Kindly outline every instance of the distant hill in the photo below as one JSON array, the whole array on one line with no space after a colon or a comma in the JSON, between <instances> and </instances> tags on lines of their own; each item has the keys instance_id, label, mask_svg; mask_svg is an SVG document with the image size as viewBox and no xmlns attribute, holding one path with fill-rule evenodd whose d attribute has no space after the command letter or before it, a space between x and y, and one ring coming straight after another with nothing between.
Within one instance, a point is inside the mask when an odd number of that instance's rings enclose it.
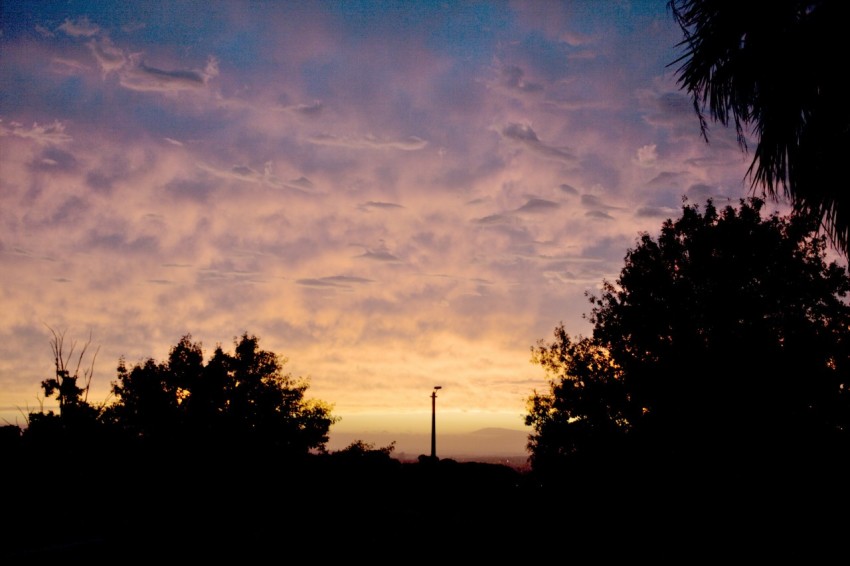
<instances>
[{"instance_id":1,"label":"distant hill","mask_svg":"<svg viewBox=\"0 0 850 566\"><path fill-rule=\"evenodd\" d=\"M513 463L519 462L524 463L528 456L526 445L529 432L522 430L490 427L463 434L437 434L436 449L438 458L449 458L461 461L474 461L503 463L507 460ZM357 433L331 433L327 448L331 451L340 450L357 440L373 444L377 447L384 447L395 441L393 457L402 461L416 460L418 455L430 455L430 434L395 434L384 431Z\"/></svg>"}]
</instances>

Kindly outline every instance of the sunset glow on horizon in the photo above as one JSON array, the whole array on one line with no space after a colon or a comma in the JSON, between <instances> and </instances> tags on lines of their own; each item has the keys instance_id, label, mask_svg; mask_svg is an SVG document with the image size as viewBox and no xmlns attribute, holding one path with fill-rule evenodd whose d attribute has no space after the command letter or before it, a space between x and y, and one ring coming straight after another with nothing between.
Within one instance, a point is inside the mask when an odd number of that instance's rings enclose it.
<instances>
[{"instance_id":1,"label":"sunset glow on horizon","mask_svg":"<svg viewBox=\"0 0 850 566\"><path fill-rule=\"evenodd\" d=\"M429 434L432 388L441 385L437 400L438 432L455 435L492 427L522 430L526 397L546 387L546 374L531 362L530 348L562 322L571 336L590 333L588 294L618 276L625 254L642 232L657 233L665 219L678 216L683 201L734 203L750 194L744 175L750 160L736 145L735 132L716 127L705 144L689 97L677 88L673 66L682 36L664 1L588 2L258 2L242 1L46 2L9 0L0 9L0 258L3 322L0 334L0 422L24 426L26 411L39 409L40 382L54 374L50 329L65 332L66 346L90 344L83 367L97 349L89 402L107 402L120 358L132 364L151 358L161 362L184 334L201 343L208 360L218 343L228 352L243 332L258 336L261 348L286 358L285 372L309 379L308 397L326 401L341 420L330 430L366 440ZM428 444L399 444L397 450L426 453Z\"/></svg>"}]
</instances>

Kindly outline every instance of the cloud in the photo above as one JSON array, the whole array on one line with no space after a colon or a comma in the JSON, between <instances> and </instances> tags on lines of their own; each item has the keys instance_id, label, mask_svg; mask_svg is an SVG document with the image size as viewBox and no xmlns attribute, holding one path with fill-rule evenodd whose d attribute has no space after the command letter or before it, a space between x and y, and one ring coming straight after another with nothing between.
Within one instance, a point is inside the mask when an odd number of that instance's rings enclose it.
<instances>
[{"instance_id":1,"label":"cloud","mask_svg":"<svg viewBox=\"0 0 850 566\"><path fill-rule=\"evenodd\" d=\"M110 192L113 186L113 182L118 179L114 175L98 170L91 170L86 175L86 184L97 192Z\"/></svg>"},{"instance_id":2,"label":"cloud","mask_svg":"<svg viewBox=\"0 0 850 566\"><path fill-rule=\"evenodd\" d=\"M504 127L501 132L504 138L524 143L533 144L541 144L539 138L530 126L528 126L516 123L511 123Z\"/></svg>"},{"instance_id":3,"label":"cloud","mask_svg":"<svg viewBox=\"0 0 850 566\"><path fill-rule=\"evenodd\" d=\"M398 257L391 253L389 251L383 242L376 248L367 248L365 252L357 257L384 262L396 262L401 261Z\"/></svg>"},{"instance_id":4,"label":"cloud","mask_svg":"<svg viewBox=\"0 0 850 566\"><path fill-rule=\"evenodd\" d=\"M121 30L126 33L132 33L139 30L144 29L147 27L145 23L141 22L136 22L128 24L121 26Z\"/></svg>"},{"instance_id":5,"label":"cloud","mask_svg":"<svg viewBox=\"0 0 850 566\"><path fill-rule=\"evenodd\" d=\"M542 272L542 275L547 281L562 284L589 283L593 283L597 280L595 275L580 275L571 270L561 271L556 271L548 270Z\"/></svg>"},{"instance_id":6,"label":"cloud","mask_svg":"<svg viewBox=\"0 0 850 566\"><path fill-rule=\"evenodd\" d=\"M535 256L525 256L532 259L543 260L547 262L555 262L558 264L568 265L585 264L598 264L603 263L604 260L598 257L592 257L582 256L566 253L554 255L550 254L539 254Z\"/></svg>"},{"instance_id":7,"label":"cloud","mask_svg":"<svg viewBox=\"0 0 850 566\"><path fill-rule=\"evenodd\" d=\"M263 283L262 279L258 277L256 272L252 271L233 269L219 269L211 268L198 271L198 283L215 283L216 285L228 282L243 283Z\"/></svg>"},{"instance_id":8,"label":"cloud","mask_svg":"<svg viewBox=\"0 0 850 566\"><path fill-rule=\"evenodd\" d=\"M606 204L597 196L588 194L584 194L586 195L582 195L581 200L582 205L588 208L593 208L607 210L621 210L624 208Z\"/></svg>"},{"instance_id":9,"label":"cloud","mask_svg":"<svg viewBox=\"0 0 850 566\"><path fill-rule=\"evenodd\" d=\"M124 67L127 63L128 59L123 50L114 46L108 38L102 38L100 39L94 39L87 44L88 47L98 64L103 75L118 71Z\"/></svg>"},{"instance_id":10,"label":"cloud","mask_svg":"<svg viewBox=\"0 0 850 566\"><path fill-rule=\"evenodd\" d=\"M605 212L598 210L591 211L585 212L585 216L590 218L606 220L614 220L614 217Z\"/></svg>"},{"instance_id":11,"label":"cloud","mask_svg":"<svg viewBox=\"0 0 850 566\"><path fill-rule=\"evenodd\" d=\"M234 165L229 170L219 168L204 162L199 162L195 165L202 170L220 178L264 185L276 189L287 189L306 194L315 194L314 185L310 180L304 177L289 181L285 181L272 172L272 162L267 162L262 173L246 165Z\"/></svg>"},{"instance_id":12,"label":"cloud","mask_svg":"<svg viewBox=\"0 0 850 566\"><path fill-rule=\"evenodd\" d=\"M641 90L637 92L638 104L643 111L643 118L646 123L656 128L666 130L675 139L697 140L701 138L700 128L692 100L688 95L681 92L650 90ZM711 137L713 146L728 145L737 146L734 137L734 129L721 128L713 131Z\"/></svg>"},{"instance_id":13,"label":"cloud","mask_svg":"<svg viewBox=\"0 0 850 566\"><path fill-rule=\"evenodd\" d=\"M560 33L560 39L572 47L578 47L594 43L598 38L594 36L573 31L567 30ZM593 57L592 52L585 52L587 57Z\"/></svg>"},{"instance_id":14,"label":"cloud","mask_svg":"<svg viewBox=\"0 0 850 566\"><path fill-rule=\"evenodd\" d=\"M277 189L287 189L306 194L316 194L315 186L310 180L303 176L293 180L285 181L273 173L272 169L273 165L271 161L264 164L264 170L261 181L265 185Z\"/></svg>"},{"instance_id":15,"label":"cloud","mask_svg":"<svg viewBox=\"0 0 850 566\"><path fill-rule=\"evenodd\" d=\"M555 202L538 198L532 198L515 211L519 213L543 213L553 211L559 209L560 205Z\"/></svg>"},{"instance_id":16,"label":"cloud","mask_svg":"<svg viewBox=\"0 0 850 566\"><path fill-rule=\"evenodd\" d=\"M152 236L142 236L130 239L126 234L116 231L110 231L107 229L98 228L90 231L87 237L86 245L95 248L124 254L129 252L134 253L157 253L160 249L160 244L158 239Z\"/></svg>"},{"instance_id":17,"label":"cloud","mask_svg":"<svg viewBox=\"0 0 850 566\"><path fill-rule=\"evenodd\" d=\"M729 197L716 187L701 183L697 183L688 187L686 194L689 199L694 200L698 203L704 202L709 199L720 199L727 200Z\"/></svg>"},{"instance_id":18,"label":"cloud","mask_svg":"<svg viewBox=\"0 0 850 566\"><path fill-rule=\"evenodd\" d=\"M369 201L361 204L357 207L362 210L368 210L373 208L390 210L393 209L402 209L406 207L398 204L385 202L373 201Z\"/></svg>"},{"instance_id":19,"label":"cloud","mask_svg":"<svg viewBox=\"0 0 850 566\"><path fill-rule=\"evenodd\" d=\"M0 136L5 135L9 135L33 140L42 145L67 143L73 140L71 136L65 133L65 125L56 119L52 124L44 126L34 123L31 128L26 128L15 122L11 123L11 128L7 129L0 124Z\"/></svg>"},{"instance_id":20,"label":"cloud","mask_svg":"<svg viewBox=\"0 0 850 566\"><path fill-rule=\"evenodd\" d=\"M292 180L287 183L286 182L286 186L298 189L306 192L310 192L316 187L310 180L303 176L296 179ZM266 164L269 166L271 164Z\"/></svg>"},{"instance_id":21,"label":"cloud","mask_svg":"<svg viewBox=\"0 0 850 566\"><path fill-rule=\"evenodd\" d=\"M526 125L515 123L511 123L501 129L501 134L503 138L522 145L538 155L565 163L571 164L575 162L576 158L570 151L563 149L547 145L541 142L537 135L531 127Z\"/></svg>"},{"instance_id":22,"label":"cloud","mask_svg":"<svg viewBox=\"0 0 850 566\"><path fill-rule=\"evenodd\" d=\"M510 223L512 220L510 215L502 214L495 214L475 219L472 221L478 224L489 225L503 224Z\"/></svg>"},{"instance_id":23,"label":"cloud","mask_svg":"<svg viewBox=\"0 0 850 566\"><path fill-rule=\"evenodd\" d=\"M312 117L318 116L322 113L324 106L322 102L317 100L310 104L301 104L291 105L280 107L284 110L293 113L305 116Z\"/></svg>"},{"instance_id":24,"label":"cloud","mask_svg":"<svg viewBox=\"0 0 850 566\"><path fill-rule=\"evenodd\" d=\"M501 69L501 83L505 86L518 91L528 93L543 91L544 87L538 83L529 83L523 79L524 72L520 67L514 66L506 66Z\"/></svg>"},{"instance_id":25,"label":"cloud","mask_svg":"<svg viewBox=\"0 0 850 566\"><path fill-rule=\"evenodd\" d=\"M317 145L346 147L356 149L396 149L406 151L415 151L420 150L427 146L428 142L415 136L397 140L381 140L373 136L366 136L354 138L339 137L328 134L320 134L309 138L310 142Z\"/></svg>"},{"instance_id":26,"label":"cloud","mask_svg":"<svg viewBox=\"0 0 850 566\"><path fill-rule=\"evenodd\" d=\"M515 217L525 214L544 214L560 209L560 204L556 202L540 198L532 197L521 206L511 211L493 214L487 216L474 219L473 223L484 225L501 225L512 224L516 222Z\"/></svg>"},{"instance_id":27,"label":"cloud","mask_svg":"<svg viewBox=\"0 0 850 566\"><path fill-rule=\"evenodd\" d=\"M677 185L681 183L684 177L682 173L667 171L663 171L647 182L647 185L653 187L660 187L664 188Z\"/></svg>"},{"instance_id":28,"label":"cloud","mask_svg":"<svg viewBox=\"0 0 850 566\"><path fill-rule=\"evenodd\" d=\"M100 33L100 27L97 25L89 21L87 17L83 16L83 17L75 21L67 19L57 29L73 37L90 37Z\"/></svg>"},{"instance_id":29,"label":"cloud","mask_svg":"<svg viewBox=\"0 0 850 566\"><path fill-rule=\"evenodd\" d=\"M108 37L98 37L92 39L86 44L91 52L104 76L114 72L120 73L119 83L126 88L138 91L173 92L187 90L196 90L205 88L211 80L219 75L218 61L215 57L209 56L204 69L188 69L166 70L148 65L142 59L142 53L127 54L125 50L115 46Z\"/></svg>"},{"instance_id":30,"label":"cloud","mask_svg":"<svg viewBox=\"0 0 850 566\"><path fill-rule=\"evenodd\" d=\"M297 284L305 286L317 287L352 288L353 285L357 285L366 284L374 282L372 279L349 276L328 276L330 277L312 278L300 279L296 280Z\"/></svg>"},{"instance_id":31,"label":"cloud","mask_svg":"<svg viewBox=\"0 0 850 566\"><path fill-rule=\"evenodd\" d=\"M658 110L663 114L669 116L689 119L693 119L695 112L692 101L688 96L680 92L665 92L658 96L656 102Z\"/></svg>"},{"instance_id":32,"label":"cloud","mask_svg":"<svg viewBox=\"0 0 850 566\"><path fill-rule=\"evenodd\" d=\"M174 195L179 198L204 202L216 189L215 184L208 179L205 180L174 178L164 185L164 189L169 193Z\"/></svg>"},{"instance_id":33,"label":"cloud","mask_svg":"<svg viewBox=\"0 0 850 566\"><path fill-rule=\"evenodd\" d=\"M574 195L578 195L579 193L577 189L568 184L560 184L558 188L563 192L569 194Z\"/></svg>"},{"instance_id":34,"label":"cloud","mask_svg":"<svg viewBox=\"0 0 850 566\"><path fill-rule=\"evenodd\" d=\"M257 181L253 177L257 177L259 174L249 167L245 166L232 166L231 171L239 178L248 178L253 181Z\"/></svg>"},{"instance_id":35,"label":"cloud","mask_svg":"<svg viewBox=\"0 0 850 566\"><path fill-rule=\"evenodd\" d=\"M54 37L55 35L53 32L41 25L37 25L36 24L35 29L38 33L44 37Z\"/></svg>"},{"instance_id":36,"label":"cloud","mask_svg":"<svg viewBox=\"0 0 850 566\"><path fill-rule=\"evenodd\" d=\"M379 261L394 262L400 261L400 259L394 255L386 251L378 250L370 250L357 257L360 257Z\"/></svg>"},{"instance_id":37,"label":"cloud","mask_svg":"<svg viewBox=\"0 0 850 566\"><path fill-rule=\"evenodd\" d=\"M644 218L646 217L651 218L669 218L678 214L678 211L670 207L648 206L637 208L635 215Z\"/></svg>"},{"instance_id":38,"label":"cloud","mask_svg":"<svg viewBox=\"0 0 850 566\"><path fill-rule=\"evenodd\" d=\"M31 169L35 171L56 172L71 172L77 170L79 164L74 155L55 146L49 145L30 163Z\"/></svg>"},{"instance_id":39,"label":"cloud","mask_svg":"<svg viewBox=\"0 0 850 566\"><path fill-rule=\"evenodd\" d=\"M645 89L637 91L639 106L645 110L644 119L653 126L676 127L683 125L693 126L696 122L698 128L692 101L685 93L669 91L659 92L657 90Z\"/></svg>"},{"instance_id":40,"label":"cloud","mask_svg":"<svg viewBox=\"0 0 850 566\"><path fill-rule=\"evenodd\" d=\"M656 164L658 157L656 144L648 144L638 148L634 161L639 167L651 167Z\"/></svg>"},{"instance_id":41,"label":"cloud","mask_svg":"<svg viewBox=\"0 0 850 566\"><path fill-rule=\"evenodd\" d=\"M551 110L560 111L583 111L609 108L611 103L604 100L598 100L588 99L583 96L572 95L574 96L565 96L557 97L544 101L543 106Z\"/></svg>"},{"instance_id":42,"label":"cloud","mask_svg":"<svg viewBox=\"0 0 850 566\"><path fill-rule=\"evenodd\" d=\"M206 66L203 70L194 69L182 70L164 70L146 65L143 61L138 60L138 55L130 58L130 63L121 70L120 84L126 88L137 91L160 92L175 92L187 90L197 90L206 88L208 82L219 74L217 58L209 57Z\"/></svg>"},{"instance_id":43,"label":"cloud","mask_svg":"<svg viewBox=\"0 0 850 566\"><path fill-rule=\"evenodd\" d=\"M69 76L88 71L90 67L78 61L61 57L55 57L51 59L50 66L50 70L56 73Z\"/></svg>"}]
</instances>

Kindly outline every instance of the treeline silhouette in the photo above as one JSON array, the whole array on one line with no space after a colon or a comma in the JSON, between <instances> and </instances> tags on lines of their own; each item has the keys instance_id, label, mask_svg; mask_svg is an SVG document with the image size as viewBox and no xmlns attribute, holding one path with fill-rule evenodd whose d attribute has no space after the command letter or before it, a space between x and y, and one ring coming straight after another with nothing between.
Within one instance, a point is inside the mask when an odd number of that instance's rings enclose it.
<instances>
[{"instance_id":1,"label":"treeline silhouette","mask_svg":"<svg viewBox=\"0 0 850 566\"><path fill-rule=\"evenodd\" d=\"M392 457L394 444L379 448L359 440L336 452L326 450L329 429L337 420L326 402L307 398L308 382L282 371L287 360L260 348L258 337L246 333L234 342L233 354L218 346L207 361L201 345L184 335L161 363L152 359L130 366L120 359L111 403L89 403L91 370L79 370L89 344L75 354L76 344L66 345L64 332L51 332L56 374L41 384L45 397L58 399L59 412L41 410L28 413L28 427L3 426L0 447L6 467L6 508L13 520L5 531L0 555L19 560L87 559L113 560L170 558L190 561L228 557L238 560L297 555L298 548L316 546L326 557L362 546L381 547L384 552L415 544L431 528L451 529L443 539L469 542L467 519L488 533L513 524L506 510L518 505L524 477L509 466L423 457L416 463L403 463Z\"/></svg>"},{"instance_id":2,"label":"treeline silhouette","mask_svg":"<svg viewBox=\"0 0 850 566\"><path fill-rule=\"evenodd\" d=\"M543 536L565 541L572 553L604 549L609 558L636 548L655 553L712 545L708 554L743 545L760 547L760 559L780 541L819 542L809 553L843 539L850 472L850 282L845 268L826 260L826 242L806 215L761 217L762 201L753 198L733 207L683 205L681 218L665 222L657 239L645 233L628 255L617 282L604 282L600 296L589 295L593 336L573 338L559 325L553 342L532 346L532 361L548 372L549 390L528 396L530 470L422 456L414 463L393 458L394 444L381 447L358 441L334 453L326 449L329 429L337 421L327 403L307 397L308 382L284 372L286 359L260 348L258 337L244 333L229 354L219 345L207 360L200 344L184 335L161 363L152 359L130 366L120 359L110 403L89 403L90 371L79 371L89 343L74 358L60 331L52 334L56 375L42 383L43 395L59 400L59 412L32 411L27 428L4 427L0 448L8 471L6 505L16 520L4 533L3 555L19 560L91 557L264 560L271 556L291 557L310 547L329 560L373 551L398 556L437 544L467 558L521 556ZM612 537L621 547L603 546Z\"/></svg>"}]
</instances>

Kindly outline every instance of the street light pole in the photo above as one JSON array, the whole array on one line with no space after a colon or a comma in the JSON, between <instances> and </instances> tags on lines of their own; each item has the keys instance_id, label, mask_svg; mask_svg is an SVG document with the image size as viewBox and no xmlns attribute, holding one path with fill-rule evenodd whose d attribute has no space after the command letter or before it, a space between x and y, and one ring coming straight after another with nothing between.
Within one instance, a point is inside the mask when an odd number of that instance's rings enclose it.
<instances>
[{"instance_id":1,"label":"street light pole","mask_svg":"<svg viewBox=\"0 0 850 566\"><path fill-rule=\"evenodd\" d=\"M435 417L436 397L436 391L442 388L440 386L434 386L431 396L432 402L432 412L431 435L431 458L436 460L436 421Z\"/></svg>"}]
</instances>

